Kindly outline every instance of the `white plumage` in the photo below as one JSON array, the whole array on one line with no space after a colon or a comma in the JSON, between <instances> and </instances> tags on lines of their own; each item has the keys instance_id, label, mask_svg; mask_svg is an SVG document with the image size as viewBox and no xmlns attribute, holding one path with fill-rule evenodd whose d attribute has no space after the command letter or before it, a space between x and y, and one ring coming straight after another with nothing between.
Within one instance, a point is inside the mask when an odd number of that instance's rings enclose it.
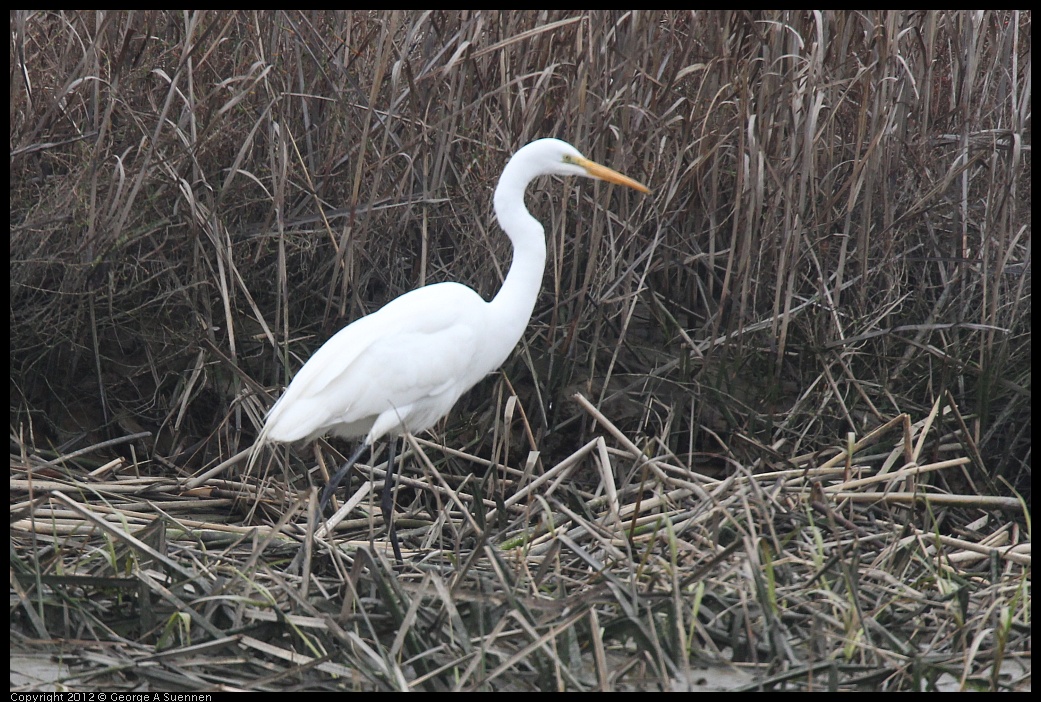
<instances>
[{"instance_id":1,"label":"white plumage","mask_svg":"<svg viewBox=\"0 0 1041 702\"><path fill-rule=\"evenodd\" d=\"M544 175L568 175L598 178L649 193L642 184L585 158L571 145L557 139L540 139L520 148L505 166L493 197L497 219L513 245L513 260L505 281L494 299L487 303L474 290L455 282L437 283L408 292L371 314L354 321L329 339L302 367L267 416L257 443L308 440L327 435L364 439L362 446L331 482L323 502L364 449L385 436L424 432L449 412L459 397L505 361L525 331L540 290L546 255L544 228L524 207L524 190L534 178ZM391 519L391 468L388 472L382 507L397 558L401 558Z\"/></svg>"}]
</instances>

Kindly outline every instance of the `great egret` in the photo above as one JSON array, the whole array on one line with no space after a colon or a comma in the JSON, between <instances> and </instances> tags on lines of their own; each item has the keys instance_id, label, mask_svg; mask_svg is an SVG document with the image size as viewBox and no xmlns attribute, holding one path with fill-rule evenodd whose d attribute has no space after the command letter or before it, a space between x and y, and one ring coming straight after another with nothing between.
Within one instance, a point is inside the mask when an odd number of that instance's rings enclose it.
<instances>
[{"instance_id":1,"label":"great egret","mask_svg":"<svg viewBox=\"0 0 1041 702\"><path fill-rule=\"evenodd\" d=\"M505 166L494 193L494 208L499 224L513 243L512 265L498 294L488 303L472 289L455 281L433 284L405 293L370 315L358 319L335 334L307 361L269 412L257 442L293 442L331 435L364 440L342 469L330 480L323 494L322 507L364 450L386 435L391 434L388 465L381 506L397 562L402 560L392 519L393 503L394 446L399 435L423 432L448 413L459 397L505 361L525 331L541 287L546 255L544 228L524 207L525 189L534 178L545 175L582 176L604 180L648 193L647 187L613 170L586 159L576 148L561 140L547 138L531 142L516 152Z\"/></svg>"}]
</instances>

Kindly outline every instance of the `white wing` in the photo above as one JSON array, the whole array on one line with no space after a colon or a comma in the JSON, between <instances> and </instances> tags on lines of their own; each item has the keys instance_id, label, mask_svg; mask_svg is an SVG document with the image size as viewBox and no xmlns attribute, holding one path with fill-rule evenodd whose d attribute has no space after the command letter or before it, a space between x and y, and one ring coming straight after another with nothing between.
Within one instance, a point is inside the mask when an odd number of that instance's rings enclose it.
<instances>
[{"instance_id":1,"label":"white wing","mask_svg":"<svg viewBox=\"0 0 1041 702\"><path fill-rule=\"evenodd\" d=\"M353 322L331 338L302 367L267 417L263 434L269 440L287 442L314 438L328 433L351 438L367 435L372 442L390 430L423 431L448 412L458 397L499 364L480 358L482 328L486 329L487 303L471 289L456 283L442 283L421 288L401 296L374 313Z\"/></svg>"}]
</instances>

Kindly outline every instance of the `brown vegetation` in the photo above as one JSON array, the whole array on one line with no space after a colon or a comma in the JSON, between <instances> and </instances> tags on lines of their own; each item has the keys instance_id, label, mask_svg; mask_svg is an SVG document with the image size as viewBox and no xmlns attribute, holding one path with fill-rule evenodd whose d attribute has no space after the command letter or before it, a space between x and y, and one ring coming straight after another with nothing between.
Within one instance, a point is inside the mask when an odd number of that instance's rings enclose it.
<instances>
[{"instance_id":1,"label":"brown vegetation","mask_svg":"<svg viewBox=\"0 0 1041 702\"><path fill-rule=\"evenodd\" d=\"M11 224L12 640L20 649L61 655L67 689L642 689L699 687L705 668L733 664L750 673L740 685L765 689L1009 689L1029 684L1030 631L1030 13L1012 11L782 12L18 12L11 12ZM522 344L500 373L474 388L437 432L413 440L397 499L406 566L390 567L374 482L354 480L351 510L328 537L314 513L313 489L349 447L339 443L265 452L262 469L198 476L251 446L265 411L303 360L340 327L419 284L456 279L491 297L510 262L509 246L491 217L491 190L511 151L543 135L567 139L591 158L648 184L651 197L583 181L539 180L527 198L550 238L544 291Z\"/></svg>"}]
</instances>

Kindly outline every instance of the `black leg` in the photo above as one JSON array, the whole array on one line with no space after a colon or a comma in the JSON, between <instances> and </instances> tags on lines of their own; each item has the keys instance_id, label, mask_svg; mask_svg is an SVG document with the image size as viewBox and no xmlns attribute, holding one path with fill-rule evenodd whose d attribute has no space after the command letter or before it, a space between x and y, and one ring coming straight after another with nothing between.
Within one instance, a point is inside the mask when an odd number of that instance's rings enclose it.
<instances>
[{"instance_id":1,"label":"black leg","mask_svg":"<svg viewBox=\"0 0 1041 702\"><path fill-rule=\"evenodd\" d=\"M363 442L348 460L346 464L330 479L323 491L319 506L319 514L323 514L326 507L329 503L333 494L346 475L358 460L368 445Z\"/></svg>"},{"instance_id":2,"label":"black leg","mask_svg":"<svg viewBox=\"0 0 1041 702\"><path fill-rule=\"evenodd\" d=\"M396 437L391 436L389 443L387 468L384 489L381 501L382 512L388 531L388 537L391 543L396 560L400 565L403 561L393 520L394 504L394 476L396 471L395 454Z\"/></svg>"}]
</instances>

